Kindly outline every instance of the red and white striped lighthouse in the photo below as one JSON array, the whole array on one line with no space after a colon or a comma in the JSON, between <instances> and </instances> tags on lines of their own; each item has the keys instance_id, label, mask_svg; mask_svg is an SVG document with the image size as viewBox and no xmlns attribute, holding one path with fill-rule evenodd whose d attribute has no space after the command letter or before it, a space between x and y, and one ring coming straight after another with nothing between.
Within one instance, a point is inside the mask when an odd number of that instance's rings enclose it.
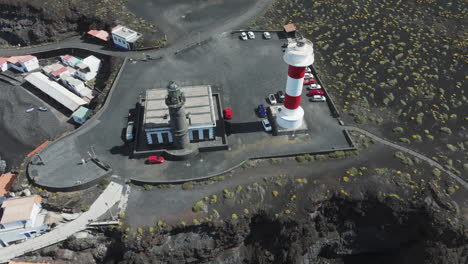
<instances>
[{"instance_id":1,"label":"red and white striped lighthouse","mask_svg":"<svg viewBox=\"0 0 468 264\"><path fill-rule=\"evenodd\" d=\"M289 44L283 58L285 62L289 65L288 70L288 76L286 84L284 106L280 108L276 120L279 126L286 129L294 129L299 128L302 124L304 113L304 111L300 105L301 97L303 86L304 76L306 71L306 67L314 63L314 59L313 46L312 42L304 38L299 38Z\"/></svg>"}]
</instances>

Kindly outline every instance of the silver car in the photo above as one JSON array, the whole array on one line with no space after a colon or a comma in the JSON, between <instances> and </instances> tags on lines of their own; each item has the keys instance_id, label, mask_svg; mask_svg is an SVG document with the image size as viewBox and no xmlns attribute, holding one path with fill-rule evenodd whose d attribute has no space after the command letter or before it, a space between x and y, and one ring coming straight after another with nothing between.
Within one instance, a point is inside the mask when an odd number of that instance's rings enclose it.
<instances>
[{"instance_id":1,"label":"silver car","mask_svg":"<svg viewBox=\"0 0 468 264\"><path fill-rule=\"evenodd\" d=\"M277 101L274 95L273 94L269 94L268 97L270 104L274 105L277 104Z\"/></svg>"}]
</instances>

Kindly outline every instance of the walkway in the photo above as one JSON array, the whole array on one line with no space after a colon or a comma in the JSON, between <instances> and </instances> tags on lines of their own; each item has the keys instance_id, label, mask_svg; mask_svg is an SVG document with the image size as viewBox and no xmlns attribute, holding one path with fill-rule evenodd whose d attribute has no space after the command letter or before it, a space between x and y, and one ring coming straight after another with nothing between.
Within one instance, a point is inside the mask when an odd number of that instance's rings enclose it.
<instances>
[{"instance_id":1,"label":"walkway","mask_svg":"<svg viewBox=\"0 0 468 264\"><path fill-rule=\"evenodd\" d=\"M439 163L421 154L410 149L393 143L389 141L379 137L363 129L351 126L345 126L346 129L357 132L371 138L376 141L383 144L391 147L411 155L425 161L431 165L446 173L452 178L467 189L468 189L468 184L465 180L451 172L447 170Z\"/></svg>"},{"instance_id":2,"label":"walkway","mask_svg":"<svg viewBox=\"0 0 468 264\"><path fill-rule=\"evenodd\" d=\"M89 221L93 221L106 212L111 207L118 202L121 198L123 186L112 181L108 186L93 204L88 211L79 216L76 220L59 226L46 234L25 241L25 242L0 249L0 263L4 263L14 258L25 254L54 244L63 241L73 234L86 229Z\"/></svg>"}]
</instances>

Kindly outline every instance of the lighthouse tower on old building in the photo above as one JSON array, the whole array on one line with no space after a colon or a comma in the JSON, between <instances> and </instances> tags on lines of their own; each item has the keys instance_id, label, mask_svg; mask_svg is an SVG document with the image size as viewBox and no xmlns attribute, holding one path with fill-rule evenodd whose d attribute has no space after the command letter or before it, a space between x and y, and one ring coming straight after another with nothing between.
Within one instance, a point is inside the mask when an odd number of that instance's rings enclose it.
<instances>
[{"instance_id":1,"label":"lighthouse tower on old building","mask_svg":"<svg viewBox=\"0 0 468 264\"><path fill-rule=\"evenodd\" d=\"M288 76L286 84L284 106L278 109L278 113L276 116L276 122L278 126L284 129L292 130L300 128L302 125L304 115L304 111L300 105L303 86L304 76L306 71L306 67L313 64L314 60L313 46L312 42L304 38L299 38L289 44L283 58L288 65Z\"/></svg>"}]
</instances>

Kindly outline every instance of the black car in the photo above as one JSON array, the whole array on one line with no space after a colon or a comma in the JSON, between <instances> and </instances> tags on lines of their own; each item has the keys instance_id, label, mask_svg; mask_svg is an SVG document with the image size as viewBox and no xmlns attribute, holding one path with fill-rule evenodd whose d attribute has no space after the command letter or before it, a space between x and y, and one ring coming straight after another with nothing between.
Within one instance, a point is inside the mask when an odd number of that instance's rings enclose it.
<instances>
[{"instance_id":1,"label":"black car","mask_svg":"<svg viewBox=\"0 0 468 264\"><path fill-rule=\"evenodd\" d=\"M285 96L283 91L278 91L277 94L278 101L279 103L283 103L285 99Z\"/></svg>"}]
</instances>

